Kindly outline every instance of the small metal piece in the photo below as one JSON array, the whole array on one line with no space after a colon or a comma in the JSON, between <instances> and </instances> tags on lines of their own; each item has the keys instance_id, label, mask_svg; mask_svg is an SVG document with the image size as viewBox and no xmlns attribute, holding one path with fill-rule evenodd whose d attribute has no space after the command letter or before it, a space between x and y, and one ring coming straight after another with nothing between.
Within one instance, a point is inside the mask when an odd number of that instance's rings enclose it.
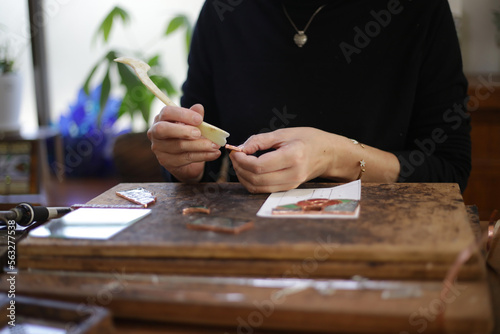
<instances>
[{"instance_id":1,"label":"small metal piece","mask_svg":"<svg viewBox=\"0 0 500 334\"><path fill-rule=\"evenodd\" d=\"M287 204L289 205L284 205L276 207L272 209L272 214L275 215L286 214L284 215L295 214L303 214L303 208L295 204Z\"/></svg>"},{"instance_id":2,"label":"small metal piece","mask_svg":"<svg viewBox=\"0 0 500 334\"><path fill-rule=\"evenodd\" d=\"M297 205L303 208L304 211L322 211L324 207L339 204L342 202L339 200L333 200L321 198L317 199L310 199L297 202Z\"/></svg>"},{"instance_id":3,"label":"small metal piece","mask_svg":"<svg viewBox=\"0 0 500 334\"><path fill-rule=\"evenodd\" d=\"M363 159L359 161L360 168L360 172L358 176L357 180L360 180L363 175L366 171L366 163L364 159ZM364 149L365 148L364 144L361 143L354 139L350 139L350 140L354 145L358 145Z\"/></svg>"},{"instance_id":4,"label":"small metal piece","mask_svg":"<svg viewBox=\"0 0 500 334\"><path fill-rule=\"evenodd\" d=\"M182 213L184 215L186 215L194 213L199 213L210 214L210 209L204 206L195 206L191 207L183 208Z\"/></svg>"},{"instance_id":5,"label":"small metal piece","mask_svg":"<svg viewBox=\"0 0 500 334\"><path fill-rule=\"evenodd\" d=\"M226 144L225 147L226 149L238 152L243 152L243 150L239 147L228 144Z\"/></svg>"},{"instance_id":6,"label":"small metal piece","mask_svg":"<svg viewBox=\"0 0 500 334\"><path fill-rule=\"evenodd\" d=\"M121 209L143 209L145 205L133 204L83 204L73 204L70 209L91 208L97 208L116 209L114 208Z\"/></svg>"},{"instance_id":7,"label":"small metal piece","mask_svg":"<svg viewBox=\"0 0 500 334\"><path fill-rule=\"evenodd\" d=\"M359 145L363 148L365 148L364 144L360 143L356 140L354 139L350 139L354 145Z\"/></svg>"},{"instance_id":8,"label":"small metal piece","mask_svg":"<svg viewBox=\"0 0 500 334\"><path fill-rule=\"evenodd\" d=\"M317 198L313 199L304 200L294 203L278 206L272 209L272 215L297 215L320 214L344 214L348 215L354 213L359 204L359 201L346 199L334 199Z\"/></svg>"},{"instance_id":9,"label":"small metal piece","mask_svg":"<svg viewBox=\"0 0 500 334\"><path fill-rule=\"evenodd\" d=\"M125 191L117 191L116 194L118 196L126 199L136 204L142 205L145 209L148 205L156 203L156 197L149 191L141 187L137 188Z\"/></svg>"}]
</instances>

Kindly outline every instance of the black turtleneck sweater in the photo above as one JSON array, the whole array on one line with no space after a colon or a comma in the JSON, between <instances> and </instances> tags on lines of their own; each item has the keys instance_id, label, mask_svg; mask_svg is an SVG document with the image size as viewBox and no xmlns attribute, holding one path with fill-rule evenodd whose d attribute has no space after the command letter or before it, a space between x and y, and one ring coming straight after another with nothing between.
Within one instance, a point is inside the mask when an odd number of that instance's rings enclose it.
<instances>
[{"instance_id":1,"label":"black turtleneck sweater","mask_svg":"<svg viewBox=\"0 0 500 334\"><path fill-rule=\"evenodd\" d=\"M395 154L401 163L400 182L457 182L464 191L470 171L470 128L468 116L465 112L467 82L463 74L459 44L447 0L334 0L330 1L264 0L208 0L203 6L192 39L187 80L183 86L182 106L189 107L198 102L205 106L205 120L231 133L228 142L239 145L251 135L284 127L309 126L348 137ZM292 40L296 31L285 14L283 4L298 29L303 29L312 15L323 4L327 4L313 19L306 32L309 41L300 49ZM216 180L221 159L207 164L203 181ZM237 180L232 171L231 181Z\"/></svg>"}]
</instances>

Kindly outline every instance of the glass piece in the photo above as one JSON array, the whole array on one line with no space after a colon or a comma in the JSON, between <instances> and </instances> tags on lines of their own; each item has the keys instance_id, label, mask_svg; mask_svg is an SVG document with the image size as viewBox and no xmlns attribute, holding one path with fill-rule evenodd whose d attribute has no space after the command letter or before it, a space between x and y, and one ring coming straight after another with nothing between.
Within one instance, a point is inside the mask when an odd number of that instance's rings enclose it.
<instances>
[{"instance_id":1,"label":"glass piece","mask_svg":"<svg viewBox=\"0 0 500 334\"><path fill-rule=\"evenodd\" d=\"M134 203L142 205L145 207L156 202L156 198L153 193L141 187L137 188L125 191L117 191L116 194L118 196L126 199Z\"/></svg>"},{"instance_id":2,"label":"glass piece","mask_svg":"<svg viewBox=\"0 0 500 334\"><path fill-rule=\"evenodd\" d=\"M31 231L29 235L33 237L59 238L68 239L108 239L110 238L150 213L151 209L109 209L85 208L76 210L59 219L55 219Z\"/></svg>"}]
</instances>

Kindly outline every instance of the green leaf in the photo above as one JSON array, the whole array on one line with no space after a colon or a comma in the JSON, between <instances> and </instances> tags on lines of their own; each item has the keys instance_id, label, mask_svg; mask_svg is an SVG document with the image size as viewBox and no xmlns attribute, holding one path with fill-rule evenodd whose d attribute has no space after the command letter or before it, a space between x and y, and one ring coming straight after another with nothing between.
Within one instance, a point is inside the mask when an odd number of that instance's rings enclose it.
<instances>
[{"instance_id":1,"label":"green leaf","mask_svg":"<svg viewBox=\"0 0 500 334\"><path fill-rule=\"evenodd\" d=\"M107 42L109 37L110 32L112 27L113 21L113 17L109 17L109 15L103 22L100 29L103 35L103 38L105 42Z\"/></svg>"},{"instance_id":2,"label":"green leaf","mask_svg":"<svg viewBox=\"0 0 500 334\"><path fill-rule=\"evenodd\" d=\"M121 84L125 86L129 92L131 90L135 87L141 84L142 84L137 77L127 65L121 63L117 63L117 66L118 70L121 80Z\"/></svg>"},{"instance_id":3,"label":"green leaf","mask_svg":"<svg viewBox=\"0 0 500 334\"><path fill-rule=\"evenodd\" d=\"M182 14L179 14L170 21L168 25L166 30L165 35L169 35L182 27L185 28L185 37L186 51L188 52L190 48L192 34L193 32L193 28L191 23L189 19L186 15Z\"/></svg>"},{"instance_id":4,"label":"green leaf","mask_svg":"<svg viewBox=\"0 0 500 334\"><path fill-rule=\"evenodd\" d=\"M108 61L111 64L115 64L114 59L118 58L117 57L117 53L113 50L112 50L108 52L105 57Z\"/></svg>"},{"instance_id":5,"label":"green leaf","mask_svg":"<svg viewBox=\"0 0 500 334\"><path fill-rule=\"evenodd\" d=\"M184 15L180 14L172 19L169 23L166 30L165 35L169 35L174 32L182 26L186 24L186 18Z\"/></svg>"},{"instance_id":6,"label":"green leaf","mask_svg":"<svg viewBox=\"0 0 500 334\"><path fill-rule=\"evenodd\" d=\"M159 55L156 55L154 56L147 61L148 65L150 65L151 68L155 67L159 65Z\"/></svg>"},{"instance_id":7,"label":"green leaf","mask_svg":"<svg viewBox=\"0 0 500 334\"><path fill-rule=\"evenodd\" d=\"M143 118L147 125L148 124L149 124L150 113L152 101L154 100L154 95L150 93L149 97L147 97L141 105L141 113Z\"/></svg>"},{"instance_id":8,"label":"green leaf","mask_svg":"<svg viewBox=\"0 0 500 334\"><path fill-rule=\"evenodd\" d=\"M100 109L98 119L98 124L100 124L101 117L104 112L109 96L111 88L110 72L110 68L109 65L101 85L101 91L99 105L100 105Z\"/></svg>"},{"instance_id":9,"label":"green leaf","mask_svg":"<svg viewBox=\"0 0 500 334\"><path fill-rule=\"evenodd\" d=\"M193 34L192 28L190 25L186 30L185 34L186 52L188 55L189 53L189 52L191 44L192 32Z\"/></svg>"},{"instance_id":10,"label":"green leaf","mask_svg":"<svg viewBox=\"0 0 500 334\"><path fill-rule=\"evenodd\" d=\"M152 100L152 94L141 82L137 82L137 85L127 87L127 90L122 102L119 112L119 115L129 114L131 118L134 118L136 111L139 111L145 119L149 116L150 101Z\"/></svg>"},{"instance_id":11,"label":"green leaf","mask_svg":"<svg viewBox=\"0 0 500 334\"><path fill-rule=\"evenodd\" d=\"M130 21L130 17L127 11L117 6L114 8L115 12L115 16L119 15L121 18L124 24L126 24Z\"/></svg>"},{"instance_id":12,"label":"green leaf","mask_svg":"<svg viewBox=\"0 0 500 334\"><path fill-rule=\"evenodd\" d=\"M108 42L109 36L112 29L115 18L120 18L124 25L128 24L130 20L129 14L123 9L117 6L115 6L108 14L104 19L100 25L94 36L94 41L101 35L102 35L104 42Z\"/></svg>"},{"instance_id":13,"label":"green leaf","mask_svg":"<svg viewBox=\"0 0 500 334\"><path fill-rule=\"evenodd\" d=\"M118 114L118 118L126 114L130 114L132 118L134 111L138 109L138 107L136 103L131 99L131 95L128 91L124 96L121 103Z\"/></svg>"},{"instance_id":14,"label":"green leaf","mask_svg":"<svg viewBox=\"0 0 500 334\"><path fill-rule=\"evenodd\" d=\"M94 67L91 71L89 75L85 81L84 85L83 86L84 92L88 95L90 95L90 90L89 85L90 87L90 82L92 78L100 64L100 60Z\"/></svg>"},{"instance_id":15,"label":"green leaf","mask_svg":"<svg viewBox=\"0 0 500 334\"><path fill-rule=\"evenodd\" d=\"M157 85L159 89L164 91L169 97L176 95L178 93L177 90L176 90L168 77L158 76L154 75L150 77L153 82Z\"/></svg>"}]
</instances>

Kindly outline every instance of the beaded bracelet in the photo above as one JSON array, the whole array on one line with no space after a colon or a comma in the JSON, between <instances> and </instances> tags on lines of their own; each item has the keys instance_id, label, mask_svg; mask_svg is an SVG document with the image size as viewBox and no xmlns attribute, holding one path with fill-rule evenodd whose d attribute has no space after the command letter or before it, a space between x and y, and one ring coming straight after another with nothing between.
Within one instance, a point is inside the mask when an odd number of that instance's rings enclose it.
<instances>
[{"instance_id":1,"label":"beaded bracelet","mask_svg":"<svg viewBox=\"0 0 500 334\"><path fill-rule=\"evenodd\" d=\"M360 180L364 172L365 174L366 170L366 163L363 158L362 160L359 161L360 167L360 172L356 180ZM360 143L356 140L352 139L350 139L354 145L360 145L363 149L365 148L364 144Z\"/></svg>"}]
</instances>

